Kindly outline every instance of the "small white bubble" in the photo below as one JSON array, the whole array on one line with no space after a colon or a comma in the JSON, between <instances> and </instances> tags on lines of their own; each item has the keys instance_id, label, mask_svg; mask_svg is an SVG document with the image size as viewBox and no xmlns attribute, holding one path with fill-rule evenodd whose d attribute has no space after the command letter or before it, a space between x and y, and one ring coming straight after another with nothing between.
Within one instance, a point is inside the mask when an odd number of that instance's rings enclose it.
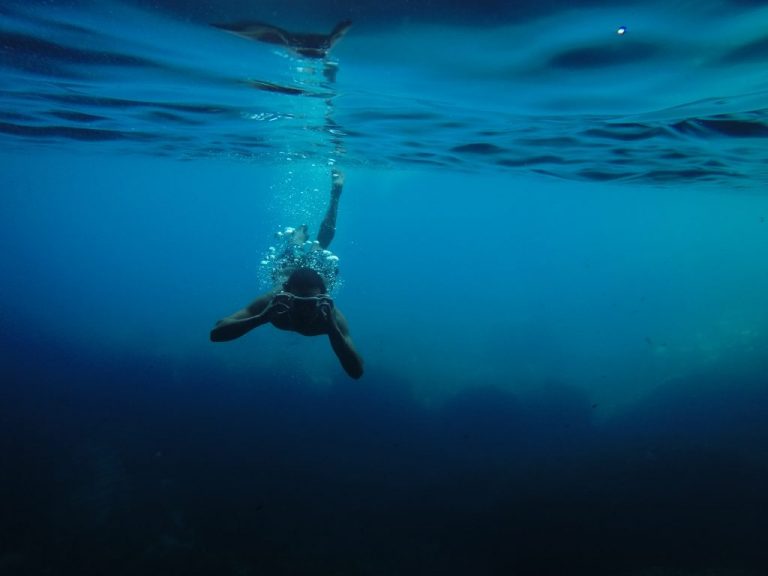
<instances>
[{"instance_id":1,"label":"small white bubble","mask_svg":"<svg viewBox=\"0 0 768 576\"><path fill-rule=\"evenodd\" d=\"M623 35L625 34L627 30L626 26L621 26L617 29L616 33L619 35Z\"/></svg>"}]
</instances>

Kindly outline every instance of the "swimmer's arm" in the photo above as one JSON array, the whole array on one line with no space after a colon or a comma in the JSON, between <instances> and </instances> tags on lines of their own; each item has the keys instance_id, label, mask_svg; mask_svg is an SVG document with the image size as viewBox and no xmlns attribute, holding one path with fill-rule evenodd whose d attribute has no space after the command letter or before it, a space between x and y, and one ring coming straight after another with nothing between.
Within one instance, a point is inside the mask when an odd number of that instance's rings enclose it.
<instances>
[{"instance_id":1,"label":"swimmer's arm","mask_svg":"<svg viewBox=\"0 0 768 576\"><path fill-rule=\"evenodd\" d=\"M210 333L210 340L216 342L233 340L243 335L249 331L257 327L270 321L270 314L272 299L275 293L268 293L258 298L244 308L218 321Z\"/></svg>"},{"instance_id":2,"label":"swimmer's arm","mask_svg":"<svg viewBox=\"0 0 768 576\"><path fill-rule=\"evenodd\" d=\"M349 329L346 319L340 311L334 307L332 312L328 330L330 343L342 366L349 376L355 379L359 379L363 374L363 360L356 350L349 334Z\"/></svg>"}]
</instances>

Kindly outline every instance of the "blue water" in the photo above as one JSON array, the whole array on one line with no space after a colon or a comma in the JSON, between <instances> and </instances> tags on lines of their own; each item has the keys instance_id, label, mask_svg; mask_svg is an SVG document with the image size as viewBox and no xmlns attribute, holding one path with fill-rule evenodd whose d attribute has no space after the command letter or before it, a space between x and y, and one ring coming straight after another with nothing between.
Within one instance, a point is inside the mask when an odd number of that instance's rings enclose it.
<instances>
[{"instance_id":1,"label":"blue water","mask_svg":"<svg viewBox=\"0 0 768 576\"><path fill-rule=\"evenodd\" d=\"M0 5L0 320L0 575L53 574L620 575L763 575L768 568L768 222L768 76L768 10L754 2L584 4L475 2L219 2L211 4L161 0L150 2L5 2ZM347 175L332 249L340 258L342 285L335 296L366 365L362 380L347 378L324 337L309 338L263 326L233 342L212 344L207 337L215 321L248 303L264 289L260 264L279 229L305 223L316 233L327 203L332 166ZM345 17L354 25L324 61L302 58L284 47L242 39L209 24L262 20L290 30L326 32ZM339 69L334 81L322 72L329 64Z\"/></svg>"}]
</instances>

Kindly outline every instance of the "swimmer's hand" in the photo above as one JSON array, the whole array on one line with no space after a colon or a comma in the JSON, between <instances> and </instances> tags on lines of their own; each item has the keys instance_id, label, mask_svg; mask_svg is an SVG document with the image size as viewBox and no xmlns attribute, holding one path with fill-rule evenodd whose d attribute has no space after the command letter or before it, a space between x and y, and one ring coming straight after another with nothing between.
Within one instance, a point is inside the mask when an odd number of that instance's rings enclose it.
<instances>
[{"instance_id":1,"label":"swimmer's hand","mask_svg":"<svg viewBox=\"0 0 768 576\"><path fill-rule=\"evenodd\" d=\"M292 309L293 303L293 295L285 292L276 293L269 302L263 313L268 318L272 318L277 315L282 315L288 313Z\"/></svg>"},{"instance_id":2,"label":"swimmer's hand","mask_svg":"<svg viewBox=\"0 0 768 576\"><path fill-rule=\"evenodd\" d=\"M319 312L325 323L329 324L333 323L335 319L335 315L333 310L334 306L334 302L330 296L320 298L318 305Z\"/></svg>"},{"instance_id":3,"label":"swimmer's hand","mask_svg":"<svg viewBox=\"0 0 768 576\"><path fill-rule=\"evenodd\" d=\"M334 168L331 173L332 179L332 187L342 187L344 184L344 173L339 170Z\"/></svg>"}]
</instances>

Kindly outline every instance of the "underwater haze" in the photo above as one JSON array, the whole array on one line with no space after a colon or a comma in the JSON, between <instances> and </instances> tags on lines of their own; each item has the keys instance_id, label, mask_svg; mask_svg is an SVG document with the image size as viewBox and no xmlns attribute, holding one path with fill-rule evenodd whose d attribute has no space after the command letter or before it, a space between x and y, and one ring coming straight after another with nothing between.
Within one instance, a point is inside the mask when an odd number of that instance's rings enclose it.
<instances>
[{"instance_id":1,"label":"underwater haze","mask_svg":"<svg viewBox=\"0 0 768 576\"><path fill-rule=\"evenodd\" d=\"M463 575L760 576L768 573L768 45L768 7L746 0L598 3L478 1L179 1L6 0L0 4L0 320L0 575ZM332 248L341 272L332 296L364 361L365 374L357 380L346 375L325 336L307 337L264 325L229 343L209 341L215 323L272 288L271 266L287 228L307 224L314 238L321 226L335 169L345 176ZM353 25L335 38L330 32L345 19Z\"/></svg>"}]
</instances>

